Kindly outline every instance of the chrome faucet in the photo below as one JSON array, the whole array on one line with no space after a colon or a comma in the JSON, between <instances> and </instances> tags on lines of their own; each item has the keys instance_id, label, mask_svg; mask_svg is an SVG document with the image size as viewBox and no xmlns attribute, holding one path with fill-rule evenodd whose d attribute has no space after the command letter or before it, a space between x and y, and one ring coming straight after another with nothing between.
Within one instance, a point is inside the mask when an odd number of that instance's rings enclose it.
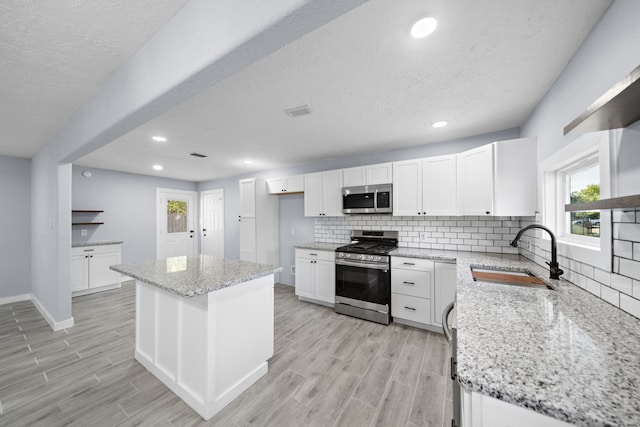
<instances>
[{"instance_id":1,"label":"chrome faucet","mask_svg":"<svg viewBox=\"0 0 640 427\"><path fill-rule=\"evenodd\" d=\"M518 247L518 242L524 232L530 229L534 228L538 228L546 231L550 235L551 239L551 262L545 262L550 268L550 279L559 279L564 272L563 270L559 268L559 265L557 261L557 249L556 240L555 236L551 230L545 226L537 224L532 224L521 229L511 243L511 246Z\"/></svg>"}]
</instances>

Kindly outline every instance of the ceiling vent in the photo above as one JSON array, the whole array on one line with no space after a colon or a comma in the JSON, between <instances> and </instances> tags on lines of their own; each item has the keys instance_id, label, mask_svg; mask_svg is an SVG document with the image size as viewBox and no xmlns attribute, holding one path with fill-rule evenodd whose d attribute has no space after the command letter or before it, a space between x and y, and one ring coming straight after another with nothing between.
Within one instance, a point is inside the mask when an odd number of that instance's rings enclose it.
<instances>
[{"instance_id":1,"label":"ceiling vent","mask_svg":"<svg viewBox=\"0 0 640 427\"><path fill-rule=\"evenodd\" d=\"M301 106L290 109L284 111L289 116L293 118L294 118L311 114L311 110L309 106L305 105Z\"/></svg>"},{"instance_id":2,"label":"ceiling vent","mask_svg":"<svg viewBox=\"0 0 640 427\"><path fill-rule=\"evenodd\" d=\"M208 156L203 154L197 153L193 152L195 153L190 153L189 155L194 157L201 158L207 158Z\"/></svg>"}]
</instances>

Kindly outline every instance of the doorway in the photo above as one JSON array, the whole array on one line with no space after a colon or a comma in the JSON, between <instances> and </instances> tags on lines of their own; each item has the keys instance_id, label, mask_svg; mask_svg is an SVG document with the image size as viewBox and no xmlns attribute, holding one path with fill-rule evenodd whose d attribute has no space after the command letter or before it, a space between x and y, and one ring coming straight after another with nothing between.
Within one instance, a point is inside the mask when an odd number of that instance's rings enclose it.
<instances>
[{"instance_id":1,"label":"doorway","mask_svg":"<svg viewBox=\"0 0 640 427\"><path fill-rule=\"evenodd\" d=\"M193 191L177 190L157 188L157 189L156 252L157 259L162 259L170 257L183 256L194 257L197 253L197 234L195 233L197 205L196 206L197 193Z\"/></svg>"},{"instance_id":2,"label":"doorway","mask_svg":"<svg viewBox=\"0 0 640 427\"><path fill-rule=\"evenodd\" d=\"M208 255L220 257L224 257L224 189L216 189L201 192L201 230L202 236L201 245L201 254Z\"/></svg>"}]
</instances>

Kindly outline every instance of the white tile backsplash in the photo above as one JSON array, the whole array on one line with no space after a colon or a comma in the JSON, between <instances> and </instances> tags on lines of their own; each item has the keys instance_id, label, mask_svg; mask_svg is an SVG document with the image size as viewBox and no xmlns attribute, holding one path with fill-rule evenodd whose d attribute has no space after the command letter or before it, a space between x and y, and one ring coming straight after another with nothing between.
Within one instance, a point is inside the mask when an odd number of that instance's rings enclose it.
<instances>
[{"instance_id":1,"label":"white tile backsplash","mask_svg":"<svg viewBox=\"0 0 640 427\"><path fill-rule=\"evenodd\" d=\"M608 302L635 316L640 318L640 210L624 212L612 210L613 234L612 272L607 272L577 261L571 258L560 256L558 260L565 273L563 277ZM527 250L525 245L520 247L520 253L538 264L545 266L544 262L550 259L547 241L542 240L538 232L528 240L532 242L531 250ZM535 222L522 218L521 226L525 226Z\"/></svg>"},{"instance_id":2,"label":"white tile backsplash","mask_svg":"<svg viewBox=\"0 0 640 427\"><path fill-rule=\"evenodd\" d=\"M429 249L440 249L466 251L515 254L519 251L509 245L520 227L520 217L477 217L473 216L463 217L385 217L370 215L351 216L326 218L319 217L315 218L315 240L319 242L338 243L348 243L351 230L390 230L399 232L399 246ZM419 239L422 232L424 239Z\"/></svg>"}]
</instances>

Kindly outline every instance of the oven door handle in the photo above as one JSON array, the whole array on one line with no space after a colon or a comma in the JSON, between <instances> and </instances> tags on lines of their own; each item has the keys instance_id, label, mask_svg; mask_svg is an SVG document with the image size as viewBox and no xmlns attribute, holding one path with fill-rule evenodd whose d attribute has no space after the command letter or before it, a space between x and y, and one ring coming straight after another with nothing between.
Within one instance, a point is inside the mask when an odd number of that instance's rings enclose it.
<instances>
[{"instance_id":1,"label":"oven door handle","mask_svg":"<svg viewBox=\"0 0 640 427\"><path fill-rule=\"evenodd\" d=\"M357 267L364 268L368 268L380 270L387 270L389 269L388 265L380 265L363 263L346 261L344 260L336 260L335 262L337 266L338 265Z\"/></svg>"},{"instance_id":2,"label":"oven door handle","mask_svg":"<svg viewBox=\"0 0 640 427\"><path fill-rule=\"evenodd\" d=\"M447 341L451 341L452 337L450 329L448 323L448 319L449 315L453 309L454 307L455 302L456 301L452 302L448 305L447 306L443 312L442 319L442 325L443 331L447 339Z\"/></svg>"}]
</instances>

